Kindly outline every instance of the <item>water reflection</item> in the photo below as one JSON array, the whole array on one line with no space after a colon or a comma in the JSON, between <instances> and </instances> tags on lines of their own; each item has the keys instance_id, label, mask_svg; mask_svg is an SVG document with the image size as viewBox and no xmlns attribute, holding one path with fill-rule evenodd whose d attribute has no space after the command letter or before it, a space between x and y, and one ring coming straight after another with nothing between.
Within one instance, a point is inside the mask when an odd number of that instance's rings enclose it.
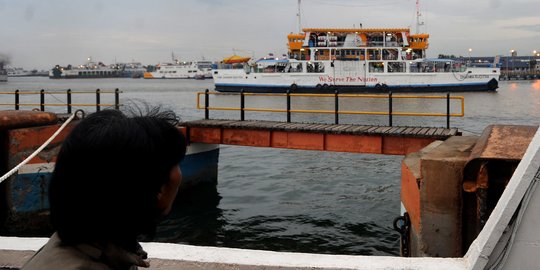
<instances>
[{"instance_id":1,"label":"water reflection","mask_svg":"<svg viewBox=\"0 0 540 270\"><path fill-rule=\"evenodd\" d=\"M222 210L217 207L221 199L216 186L208 185L203 185L180 191L171 212L167 218L160 223L154 236L142 240L150 241L201 245L216 246L219 241L218 234L222 229L225 223L223 217Z\"/></svg>"},{"instance_id":2,"label":"water reflection","mask_svg":"<svg viewBox=\"0 0 540 270\"><path fill-rule=\"evenodd\" d=\"M538 90L540 90L540 80L535 80L531 85L533 89Z\"/></svg>"}]
</instances>

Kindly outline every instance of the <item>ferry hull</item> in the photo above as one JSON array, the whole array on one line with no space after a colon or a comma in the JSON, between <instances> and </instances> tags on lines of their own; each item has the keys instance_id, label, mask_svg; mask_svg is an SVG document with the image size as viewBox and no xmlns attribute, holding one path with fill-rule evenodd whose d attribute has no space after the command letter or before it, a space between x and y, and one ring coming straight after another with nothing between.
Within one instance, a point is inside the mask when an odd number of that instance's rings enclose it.
<instances>
[{"instance_id":1,"label":"ferry hull","mask_svg":"<svg viewBox=\"0 0 540 270\"><path fill-rule=\"evenodd\" d=\"M308 87L302 86L293 87L287 86L259 85L236 85L216 84L215 90L221 92L239 92L241 91L253 93L285 93L289 90L293 93L335 93L336 89L340 93L388 93L389 91L396 92L412 93L433 92L462 92L495 91L498 87L498 82L495 78L486 83L454 84L428 85L392 85L390 86L382 84L371 86L353 86L337 85Z\"/></svg>"}]
</instances>

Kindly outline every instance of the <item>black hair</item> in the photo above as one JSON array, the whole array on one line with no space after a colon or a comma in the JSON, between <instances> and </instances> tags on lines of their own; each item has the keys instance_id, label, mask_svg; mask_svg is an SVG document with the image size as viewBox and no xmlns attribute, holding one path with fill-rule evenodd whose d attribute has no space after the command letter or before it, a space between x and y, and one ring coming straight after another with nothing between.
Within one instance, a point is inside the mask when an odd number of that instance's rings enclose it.
<instances>
[{"instance_id":1,"label":"black hair","mask_svg":"<svg viewBox=\"0 0 540 270\"><path fill-rule=\"evenodd\" d=\"M160 217L157 208L157 196L162 186L169 181L171 171L184 157L186 150L186 141L183 135L175 125L179 120L172 111L162 111L155 109L147 113L129 117L120 111L106 110L91 114L79 122L64 141L58 155L49 190L51 223L64 243L72 244L107 241L122 245L127 248L136 243L137 235L153 233Z\"/></svg>"}]
</instances>

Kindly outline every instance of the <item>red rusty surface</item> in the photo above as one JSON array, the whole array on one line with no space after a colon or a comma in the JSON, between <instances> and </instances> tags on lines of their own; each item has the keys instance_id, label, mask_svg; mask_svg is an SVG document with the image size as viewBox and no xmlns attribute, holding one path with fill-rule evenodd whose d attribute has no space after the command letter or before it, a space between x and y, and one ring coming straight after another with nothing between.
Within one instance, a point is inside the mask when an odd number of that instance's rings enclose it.
<instances>
[{"instance_id":1,"label":"red rusty surface","mask_svg":"<svg viewBox=\"0 0 540 270\"><path fill-rule=\"evenodd\" d=\"M411 153L420 151L420 150L436 140L435 138L422 138L404 137L400 137L389 136L383 137L382 152L383 154L396 155L405 155Z\"/></svg>"},{"instance_id":2,"label":"red rusty surface","mask_svg":"<svg viewBox=\"0 0 540 270\"><path fill-rule=\"evenodd\" d=\"M412 172L413 168L409 168L407 165L402 162L401 175L402 175L401 188L401 201L405 206L410 217L411 223L416 230L416 231L420 231L420 195L420 190L418 184L418 180L413 171Z\"/></svg>"},{"instance_id":3,"label":"red rusty surface","mask_svg":"<svg viewBox=\"0 0 540 270\"><path fill-rule=\"evenodd\" d=\"M488 188L489 179L486 165L488 161L501 160L515 163L520 161L528 147L532 139L538 128L537 126L503 125L490 125L485 129L471 152L470 158L465 167L465 172L463 186L464 191L469 192L475 192L479 188Z\"/></svg>"},{"instance_id":4,"label":"red rusty surface","mask_svg":"<svg viewBox=\"0 0 540 270\"><path fill-rule=\"evenodd\" d=\"M521 160L532 139L539 126L500 125L489 125L484 131L472 151L470 160L479 159L493 159L516 160Z\"/></svg>"},{"instance_id":5,"label":"red rusty surface","mask_svg":"<svg viewBox=\"0 0 540 270\"><path fill-rule=\"evenodd\" d=\"M271 131L251 130L223 129L222 136L223 136L222 141L223 144L238 145L248 146L269 147L271 142L270 141Z\"/></svg>"},{"instance_id":6,"label":"red rusty surface","mask_svg":"<svg viewBox=\"0 0 540 270\"><path fill-rule=\"evenodd\" d=\"M57 123L58 119L57 115L53 113L37 111L29 111L9 110L4 111L0 111L0 129L6 130L25 127L40 126L52 124Z\"/></svg>"},{"instance_id":7,"label":"red rusty surface","mask_svg":"<svg viewBox=\"0 0 540 270\"><path fill-rule=\"evenodd\" d=\"M220 128L216 128L194 127L190 127L189 130L189 141L192 142L199 143L220 144L221 142L222 137L221 130Z\"/></svg>"},{"instance_id":8,"label":"red rusty surface","mask_svg":"<svg viewBox=\"0 0 540 270\"><path fill-rule=\"evenodd\" d=\"M54 125L16 129L8 131L8 140L9 162L8 166L12 167L15 166L30 155L54 134L60 127L59 123ZM60 146L65 138L70 132L77 122L72 122L39 154L29 162L29 164L54 162Z\"/></svg>"},{"instance_id":9,"label":"red rusty surface","mask_svg":"<svg viewBox=\"0 0 540 270\"><path fill-rule=\"evenodd\" d=\"M288 144L287 148L293 149L308 150L324 150L324 134L309 133L297 132L289 132L288 137Z\"/></svg>"},{"instance_id":10,"label":"red rusty surface","mask_svg":"<svg viewBox=\"0 0 540 270\"><path fill-rule=\"evenodd\" d=\"M224 144L248 146L286 148L292 149L309 150L379 154L402 155L418 151L437 139L434 138L398 137L379 135L361 135L339 134L322 134L309 132L291 131L281 131L254 129L234 129L214 127L190 127L185 129L189 136L189 141L193 142L215 144Z\"/></svg>"},{"instance_id":11,"label":"red rusty surface","mask_svg":"<svg viewBox=\"0 0 540 270\"><path fill-rule=\"evenodd\" d=\"M271 145L272 147L281 148L287 148L288 144L288 132L280 131L276 131L272 133L271 140Z\"/></svg>"},{"instance_id":12,"label":"red rusty surface","mask_svg":"<svg viewBox=\"0 0 540 270\"><path fill-rule=\"evenodd\" d=\"M368 136L350 135L346 135L328 134L326 138L326 145L325 149L329 151L348 152L361 153L365 153L382 154L382 141L381 137L377 136Z\"/></svg>"}]
</instances>

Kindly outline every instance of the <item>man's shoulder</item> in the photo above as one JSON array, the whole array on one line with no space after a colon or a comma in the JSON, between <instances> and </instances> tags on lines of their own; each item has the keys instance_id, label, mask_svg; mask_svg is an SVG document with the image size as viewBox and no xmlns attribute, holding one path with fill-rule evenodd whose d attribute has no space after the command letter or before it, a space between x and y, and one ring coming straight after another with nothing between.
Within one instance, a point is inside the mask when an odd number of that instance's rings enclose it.
<instances>
[{"instance_id":1,"label":"man's shoulder","mask_svg":"<svg viewBox=\"0 0 540 270\"><path fill-rule=\"evenodd\" d=\"M77 270L93 269L100 270L111 270L108 266L96 260L98 258L93 258L88 254L73 246L68 245L64 245L55 233L49 240L46 245L41 248L22 268L21 270L32 270L36 269L45 270L54 269Z\"/></svg>"}]
</instances>

